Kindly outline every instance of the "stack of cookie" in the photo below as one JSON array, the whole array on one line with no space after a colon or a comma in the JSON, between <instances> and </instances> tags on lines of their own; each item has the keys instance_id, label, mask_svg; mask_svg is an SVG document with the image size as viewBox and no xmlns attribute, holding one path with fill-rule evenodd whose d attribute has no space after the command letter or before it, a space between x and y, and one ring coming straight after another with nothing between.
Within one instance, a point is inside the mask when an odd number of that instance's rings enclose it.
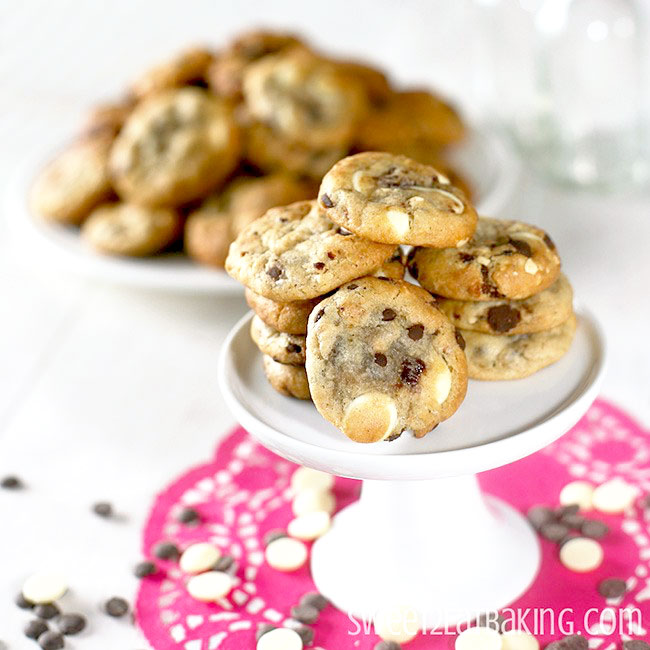
<instances>
[{"instance_id":1,"label":"stack of cookie","mask_svg":"<svg viewBox=\"0 0 650 650\"><path fill-rule=\"evenodd\" d=\"M274 206L316 197L320 178L335 162L352 151L381 148L443 165L444 147L464 137L464 126L455 111L430 92L396 91L381 71L368 65L328 58L316 52L295 35L260 31L242 34L218 53L202 47L192 48L146 72L131 85L124 100L94 108L78 139L61 152L39 175L30 194L33 211L51 221L80 228L82 237L99 252L124 256L150 256L169 249L181 250L202 264L223 268L229 245L248 224Z\"/></svg>"},{"instance_id":2,"label":"stack of cookie","mask_svg":"<svg viewBox=\"0 0 650 650\"><path fill-rule=\"evenodd\" d=\"M439 250L417 247L409 255L409 270L422 286L435 295L439 306L461 333L466 344L469 378L487 380L505 380L523 378L559 360L569 349L576 327L572 304L572 287L560 270L560 260L553 242L543 230L525 223L481 217L473 238L456 247Z\"/></svg>"}]
</instances>

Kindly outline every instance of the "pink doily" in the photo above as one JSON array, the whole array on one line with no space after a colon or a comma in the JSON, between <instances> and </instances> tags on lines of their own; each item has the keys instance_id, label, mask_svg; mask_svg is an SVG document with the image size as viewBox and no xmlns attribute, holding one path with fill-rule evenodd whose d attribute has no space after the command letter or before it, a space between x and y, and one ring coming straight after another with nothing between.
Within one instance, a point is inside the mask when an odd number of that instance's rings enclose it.
<instances>
[{"instance_id":1,"label":"pink doily","mask_svg":"<svg viewBox=\"0 0 650 650\"><path fill-rule=\"evenodd\" d=\"M191 541L210 540L238 560L237 585L226 599L216 604L199 603L187 595L183 576L176 563L156 560L164 570L142 581L136 604L136 620L155 650L242 650L255 647L255 631L259 621L280 625L289 617L289 611L304 593L315 589L307 567L287 575L269 568L264 561L262 538L267 531L286 527L292 516L288 482L296 466L261 447L240 427L220 444L213 460L189 471L158 496L143 535L143 554L149 557L152 547L161 540L173 540L182 547ZM571 431L552 446L519 462L482 474L480 480L484 490L502 498L524 512L534 504L555 504L562 485L579 478L599 483L616 475L650 493L650 435L622 411L600 399ZM556 545L542 540L542 568L535 583L513 608L572 608L577 632L583 632L584 614L591 608L611 607L616 616L625 607L639 608L642 619L632 638L650 639L650 559L650 515L637 507L625 516L592 515L607 522L612 531L601 541L605 551L603 567L589 574L573 574L559 563ZM350 636L355 627L345 614L327 606L314 628L314 648L370 650L379 639L373 634ZM629 591L621 601L606 601L597 593L597 585L605 577L619 577L628 581ZM591 626L590 646L604 650L617 647L621 639L620 630L608 635L607 626L593 634L598 614L587 619ZM335 491L339 510L358 498L360 484L356 480L336 478ZM418 637L406 646L411 650L453 648L453 636L426 636ZM200 512L203 523L196 528L177 524L174 515L181 506L191 506ZM538 637L542 643L562 636L558 631Z\"/></svg>"}]
</instances>

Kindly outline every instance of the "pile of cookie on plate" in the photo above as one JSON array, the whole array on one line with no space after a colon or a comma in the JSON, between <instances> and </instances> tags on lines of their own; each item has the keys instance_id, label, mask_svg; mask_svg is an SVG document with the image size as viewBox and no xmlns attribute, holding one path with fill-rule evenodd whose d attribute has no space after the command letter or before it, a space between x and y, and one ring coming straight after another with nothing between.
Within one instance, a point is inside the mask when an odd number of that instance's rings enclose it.
<instances>
[{"instance_id":1,"label":"pile of cookie on plate","mask_svg":"<svg viewBox=\"0 0 650 650\"><path fill-rule=\"evenodd\" d=\"M560 272L560 260L553 242L543 230L521 222L479 217L465 193L434 167L388 152L364 152L341 159L323 177L317 199L273 208L243 230L230 247L225 269L246 287L247 300L254 311L250 335L263 353L265 374L274 388L285 395L312 400L320 413L353 440L364 443L395 439L408 430L420 438L456 411L465 397L468 379L521 379L560 359L570 347L576 325L570 284ZM421 286L404 280L403 247L411 247L406 260L411 275Z\"/></svg>"},{"instance_id":2,"label":"pile of cookie on plate","mask_svg":"<svg viewBox=\"0 0 650 650\"><path fill-rule=\"evenodd\" d=\"M230 242L251 222L271 207L316 197L320 177L339 159L352 152L376 149L405 154L444 169L444 147L463 138L465 129L456 111L429 91L396 91L382 71L368 65L323 56L292 34L257 31L241 34L218 53L206 48L192 48L144 73L129 88L123 100L95 107L77 139L60 152L39 174L30 193L31 211L49 221L80 228L81 236L98 252L123 256L149 256L169 250L184 250L194 261L222 268Z\"/></svg>"}]
</instances>

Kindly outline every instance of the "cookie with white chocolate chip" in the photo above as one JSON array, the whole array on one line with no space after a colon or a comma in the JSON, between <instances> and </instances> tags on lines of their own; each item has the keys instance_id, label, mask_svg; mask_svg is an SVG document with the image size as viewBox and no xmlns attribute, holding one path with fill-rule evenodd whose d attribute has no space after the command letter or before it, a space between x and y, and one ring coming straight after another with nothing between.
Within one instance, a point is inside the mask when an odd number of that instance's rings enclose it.
<instances>
[{"instance_id":1,"label":"cookie with white chocolate chip","mask_svg":"<svg viewBox=\"0 0 650 650\"><path fill-rule=\"evenodd\" d=\"M372 272L393 256L396 246L372 242L342 230L325 215L315 200L297 202L286 206L273 208L242 231L231 246L226 263L226 269L229 274L256 293L281 303L320 297L350 280Z\"/></svg>"},{"instance_id":2,"label":"cookie with white chocolate chip","mask_svg":"<svg viewBox=\"0 0 650 650\"><path fill-rule=\"evenodd\" d=\"M377 152L364 152L346 158L336 163L323 179L319 192L319 201L329 218L343 227L359 235L378 242L439 247L455 246L473 235L476 227L477 217L476 211L461 190L451 185L448 178L434 168L403 156Z\"/></svg>"},{"instance_id":3,"label":"cookie with white chocolate chip","mask_svg":"<svg viewBox=\"0 0 650 650\"><path fill-rule=\"evenodd\" d=\"M573 290L565 275L561 274L549 288L523 300L462 301L437 297L438 305L456 327L467 330L492 334L505 334L509 335L533 333L553 328L567 321L572 313Z\"/></svg>"},{"instance_id":4,"label":"cookie with white chocolate chip","mask_svg":"<svg viewBox=\"0 0 650 650\"><path fill-rule=\"evenodd\" d=\"M480 217L474 236L468 241L445 249L417 248L410 253L408 265L412 276L426 289L432 293L457 300L488 301L504 298L523 300L551 286L560 274L560 260L553 242L542 229L522 222Z\"/></svg>"},{"instance_id":5,"label":"cookie with white chocolate chip","mask_svg":"<svg viewBox=\"0 0 650 650\"><path fill-rule=\"evenodd\" d=\"M321 302L309 317L306 368L313 400L320 413L353 440L368 443L396 437L408 429L420 438L455 412L464 398L467 385L466 361L454 328L425 291L403 281L365 277L342 286L335 294Z\"/></svg>"},{"instance_id":6,"label":"cookie with white chocolate chip","mask_svg":"<svg viewBox=\"0 0 650 650\"><path fill-rule=\"evenodd\" d=\"M271 356L263 355L263 365L265 374L269 382L274 389L285 396L306 400L310 400L310 391L306 372L304 365L298 365L284 364L274 360Z\"/></svg>"}]
</instances>

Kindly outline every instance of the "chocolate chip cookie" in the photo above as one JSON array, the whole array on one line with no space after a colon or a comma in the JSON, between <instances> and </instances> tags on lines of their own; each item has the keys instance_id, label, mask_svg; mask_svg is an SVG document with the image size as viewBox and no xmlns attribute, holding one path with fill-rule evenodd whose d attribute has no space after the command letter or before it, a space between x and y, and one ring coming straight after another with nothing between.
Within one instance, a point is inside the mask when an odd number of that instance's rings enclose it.
<instances>
[{"instance_id":1,"label":"chocolate chip cookie","mask_svg":"<svg viewBox=\"0 0 650 650\"><path fill-rule=\"evenodd\" d=\"M326 148L349 144L357 124L367 108L366 96L363 89L333 63L315 55L304 48L295 48L288 51L264 57L247 68L244 74L243 91L247 107L255 118L291 140L295 140L313 148Z\"/></svg>"},{"instance_id":2,"label":"chocolate chip cookie","mask_svg":"<svg viewBox=\"0 0 650 650\"><path fill-rule=\"evenodd\" d=\"M347 281L373 271L393 255L396 246L371 242L341 229L320 210L317 201L301 201L288 206L273 208L242 231L231 246L226 263L226 270L234 278L258 294L282 302L309 299L324 295Z\"/></svg>"},{"instance_id":3,"label":"chocolate chip cookie","mask_svg":"<svg viewBox=\"0 0 650 650\"><path fill-rule=\"evenodd\" d=\"M573 294L572 288L566 276L561 273L557 280L548 288L524 300L463 301L441 298L437 299L438 305L456 327L467 330L492 334L506 334L511 335L533 333L553 328L567 321L573 310L572 306Z\"/></svg>"},{"instance_id":4,"label":"chocolate chip cookie","mask_svg":"<svg viewBox=\"0 0 650 650\"><path fill-rule=\"evenodd\" d=\"M420 438L457 410L465 395L467 384L466 361L454 328L425 291L406 282L366 277L345 284L332 296L322 301L309 316L306 368L313 400L320 413L352 439L359 442L373 442L396 437L409 428Z\"/></svg>"},{"instance_id":5,"label":"chocolate chip cookie","mask_svg":"<svg viewBox=\"0 0 650 650\"><path fill-rule=\"evenodd\" d=\"M465 243L460 242L456 247L439 250L428 248L415 248L409 256L409 270L422 286L432 293L459 300L488 301L504 298L522 300L545 289L554 283L560 272L560 260L553 242L542 229L520 222L480 217L475 235Z\"/></svg>"},{"instance_id":6,"label":"chocolate chip cookie","mask_svg":"<svg viewBox=\"0 0 650 650\"><path fill-rule=\"evenodd\" d=\"M224 267L230 244L234 238L232 227L233 219L231 213L223 208L220 197L212 197L204 201L200 207L189 214L185 223L184 234L184 247L187 254L192 258L200 263L218 268Z\"/></svg>"},{"instance_id":7,"label":"chocolate chip cookie","mask_svg":"<svg viewBox=\"0 0 650 650\"><path fill-rule=\"evenodd\" d=\"M346 158L336 163L323 179L319 192L319 201L326 213L334 222L359 235L379 242L441 247L454 246L472 236L476 227L477 213L462 192L451 184L446 176L434 168L417 162L404 156L375 152L364 152Z\"/></svg>"},{"instance_id":8,"label":"chocolate chip cookie","mask_svg":"<svg viewBox=\"0 0 650 650\"><path fill-rule=\"evenodd\" d=\"M111 196L112 192L108 170L108 159L113 137L104 133L98 133L79 140L73 143L55 157L38 175L31 189L30 196L30 206L36 214L48 220L64 224L79 225L94 207Z\"/></svg>"},{"instance_id":9,"label":"chocolate chip cookie","mask_svg":"<svg viewBox=\"0 0 650 650\"><path fill-rule=\"evenodd\" d=\"M471 379L492 380L507 380L524 378L557 361L569 350L576 328L576 318L572 313L568 320L553 328L535 333L510 336L488 334L464 330L460 330L466 344L465 353L467 357L468 374Z\"/></svg>"},{"instance_id":10,"label":"chocolate chip cookie","mask_svg":"<svg viewBox=\"0 0 650 650\"><path fill-rule=\"evenodd\" d=\"M263 355L263 361L264 371L269 382L274 389L283 395L305 400L310 400L310 391L305 367L301 365L291 365L278 362L268 355Z\"/></svg>"},{"instance_id":11,"label":"chocolate chip cookie","mask_svg":"<svg viewBox=\"0 0 650 650\"><path fill-rule=\"evenodd\" d=\"M305 365L306 344L305 335L289 334L276 330L265 323L257 314L251 321L251 337L263 354L267 355L279 363L295 365Z\"/></svg>"},{"instance_id":12,"label":"chocolate chip cookie","mask_svg":"<svg viewBox=\"0 0 650 650\"><path fill-rule=\"evenodd\" d=\"M110 168L114 183L120 196L132 202L150 206L179 205L202 196L218 186L234 170L239 158L239 140L238 131L227 104L199 88L188 87L154 94L139 103L127 120L115 141L110 158Z\"/></svg>"},{"instance_id":13,"label":"chocolate chip cookie","mask_svg":"<svg viewBox=\"0 0 650 650\"><path fill-rule=\"evenodd\" d=\"M118 202L100 206L93 211L82 226L82 236L94 248L103 253L126 256L146 256L160 252L176 239L181 229L181 219L175 210L166 208L151 208Z\"/></svg>"}]
</instances>

